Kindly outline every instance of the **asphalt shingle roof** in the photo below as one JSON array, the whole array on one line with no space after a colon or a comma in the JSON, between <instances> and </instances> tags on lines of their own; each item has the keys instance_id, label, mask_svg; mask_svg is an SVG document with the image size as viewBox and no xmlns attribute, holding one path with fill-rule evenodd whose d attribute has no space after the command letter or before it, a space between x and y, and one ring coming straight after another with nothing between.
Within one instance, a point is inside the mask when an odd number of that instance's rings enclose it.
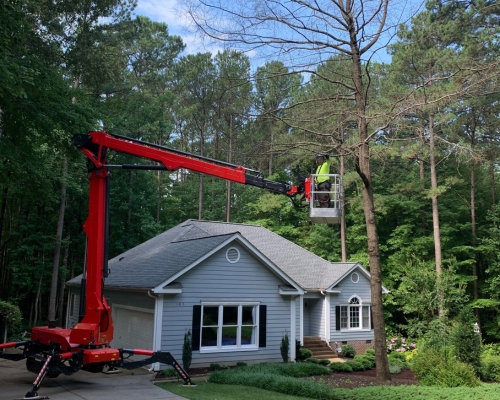
<instances>
[{"instance_id":1,"label":"asphalt shingle roof","mask_svg":"<svg viewBox=\"0 0 500 400\"><path fill-rule=\"evenodd\" d=\"M331 263L261 226L253 225L193 220L188 220L171 229L125 252L109 261L110 274L105 283L105 287L142 288L153 288L195 262L230 238L237 232L272 263L305 290L322 290L330 286L356 265L356 263ZM71 284L79 284L81 276L67 282Z\"/></svg>"}]
</instances>

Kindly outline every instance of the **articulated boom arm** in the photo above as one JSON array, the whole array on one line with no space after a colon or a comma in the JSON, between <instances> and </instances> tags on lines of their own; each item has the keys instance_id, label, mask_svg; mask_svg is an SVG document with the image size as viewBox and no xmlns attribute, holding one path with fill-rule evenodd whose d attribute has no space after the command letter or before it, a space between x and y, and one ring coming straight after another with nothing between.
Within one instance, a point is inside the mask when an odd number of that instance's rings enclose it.
<instances>
[{"instance_id":1,"label":"articulated boom arm","mask_svg":"<svg viewBox=\"0 0 500 400\"><path fill-rule=\"evenodd\" d=\"M301 193L301 188L282 182L271 181L263 178L261 173L244 167L204 157L158 145L118 135L114 135L104 132L91 132L87 135L74 135L73 144L82 151L97 168L106 167L106 153L108 149L148 159L161 163L163 168L151 165L149 169L163 169L173 171L183 168L232 181L263 188L273 192L291 196ZM121 168L133 168L148 169L147 166L122 165Z\"/></svg>"},{"instance_id":2,"label":"articulated boom arm","mask_svg":"<svg viewBox=\"0 0 500 400\"><path fill-rule=\"evenodd\" d=\"M84 230L87 235L87 267L82 286L85 290L85 302L80 314L80 323L71 331L70 342L82 345L107 345L113 338L113 327L109 308L103 296L104 278L108 276L107 259L108 229L109 221L108 211L109 183L109 168L114 167L142 169L161 169L172 171L183 168L232 181L263 188L273 192L293 197L308 191L309 185L294 186L281 182L276 182L264 179L260 173L246 168L142 141L117 135L112 135L105 132L91 132L86 135L74 135L73 144L85 154L90 161L88 177L90 182L89 215L84 225ZM158 162L163 165L107 165L108 149Z\"/></svg>"}]
</instances>

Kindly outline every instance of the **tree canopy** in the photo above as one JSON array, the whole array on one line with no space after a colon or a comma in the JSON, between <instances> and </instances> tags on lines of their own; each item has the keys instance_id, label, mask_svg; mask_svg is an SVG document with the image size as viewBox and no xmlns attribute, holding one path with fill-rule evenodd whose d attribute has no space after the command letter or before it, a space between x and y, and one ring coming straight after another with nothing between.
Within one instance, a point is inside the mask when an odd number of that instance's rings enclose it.
<instances>
[{"instance_id":1,"label":"tree canopy","mask_svg":"<svg viewBox=\"0 0 500 400\"><path fill-rule=\"evenodd\" d=\"M342 226L310 225L305 210L294 208L286 197L184 170L173 172L114 170L112 180L109 254L111 258L189 218L259 224L330 261L359 261L370 270L376 285L384 284L391 292L380 299L379 311L387 331L417 336L427 331L434 318L457 319L463 307L473 307L485 341L500 340L499 247L500 239L497 185L500 121L499 75L499 5L493 1L465 2L433 0L407 23L399 26L397 36L389 48L391 63L374 63L371 51L381 43L376 36L388 26L383 12L392 6L388 1L331 2L338 10L329 13L324 2L293 1L288 10L279 2L246 2L248 13L230 20L227 14L236 9L214 9L214 4L204 1L206 14L191 14L208 35L217 36L220 22L228 31L229 49L215 53L186 54L182 36L171 35L167 25L142 16L131 18L134 2L114 0L87 2L10 1L0 5L0 248L0 299L19 306L27 327L47 318L54 256L57 251L60 282L82 272L85 255L85 236L82 229L87 213L88 184L84 157L70 144L71 136L96 129L112 132L255 169L272 180L294 183L314 171L314 153L330 152L333 172L342 174L344 186ZM256 48L264 46L290 54L296 50L297 58L271 57L257 67L237 43ZM150 163L122 154L111 154L112 163ZM58 317L65 299L58 284ZM221 18L207 20L209 9ZM257 16L268 25L262 31ZM275 30L281 24L291 31ZM67 207L61 217L61 202Z\"/></svg>"}]
</instances>

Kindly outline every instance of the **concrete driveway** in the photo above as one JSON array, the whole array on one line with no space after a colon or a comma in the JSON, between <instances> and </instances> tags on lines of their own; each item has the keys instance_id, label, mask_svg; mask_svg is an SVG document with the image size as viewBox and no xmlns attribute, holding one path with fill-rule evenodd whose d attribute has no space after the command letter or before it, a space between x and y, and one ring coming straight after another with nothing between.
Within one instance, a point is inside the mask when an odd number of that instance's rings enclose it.
<instances>
[{"instance_id":1,"label":"concrete driveway","mask_svg":"<svg viewBox=\"0 0 500 400\"><path fill-rule=\"evenodd\" d=\"M61 375L54 379L46 378L38 392L40 396L48 396L52 400L173 400L186 400L186 399L166 391L154 385L151 381L154 375L145 369L140 368L133 371L124 371L120 374L108 375L100 373L95 374L84 371L80 371L70 376ZM31 390L36 374L26 371L25 360L14 362L0 358L0 400L10 400L23 398L27 392Z\"/></svg>"}]
</instances>

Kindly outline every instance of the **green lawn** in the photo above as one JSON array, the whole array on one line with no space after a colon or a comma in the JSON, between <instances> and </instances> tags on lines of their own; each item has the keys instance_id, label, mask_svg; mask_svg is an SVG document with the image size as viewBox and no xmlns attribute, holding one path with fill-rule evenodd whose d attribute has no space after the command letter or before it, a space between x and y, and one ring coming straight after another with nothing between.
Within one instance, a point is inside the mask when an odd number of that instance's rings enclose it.
<instances>
[{"instance_id":1,"label":"green lawn","mask_svg":"<svg viewBox=\"0 0 500 400\"><path fill-rule=\"evenodd\" d=\"M245 386L233 385L225 385L213 384L201 381L196 381L196 387L187 387L178 382L172 383L161 383L157 385L168 391L191 400L278 400L314 400L309 398L285 395L271 391Z\"/></svg>"},{"instance_id":2,"label":"green lawn","mask_svg":"<svg viewBox=\"0 0 500 400\"><path fill-rule=\"evenodd\" d=\"M464 387L448 388L410 386L368 387L351 390L345 389L333 389L331 398L341 400L358 400L362 399L377 400L470 400L496 400L500 398L500 384L482 384L481 386L473 388ZM180 382L170 383L162 383L157 386L190 400L310 400L314 398L292 396L247 386L214 384L203 381L196 381L197 387L185 387Z\"/></svg>"}]
</instances>

